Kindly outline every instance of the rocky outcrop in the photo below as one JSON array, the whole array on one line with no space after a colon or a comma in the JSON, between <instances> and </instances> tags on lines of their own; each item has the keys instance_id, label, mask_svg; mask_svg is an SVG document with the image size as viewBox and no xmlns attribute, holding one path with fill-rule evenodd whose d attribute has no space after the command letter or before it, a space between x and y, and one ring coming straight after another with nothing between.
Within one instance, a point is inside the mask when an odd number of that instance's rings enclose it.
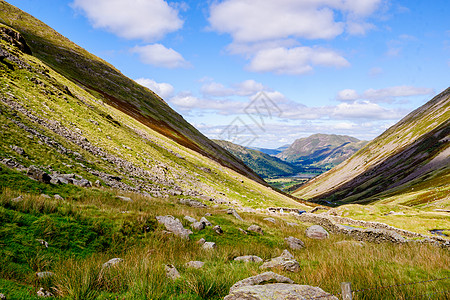
<instances>
[{"instance_id":1,"label":"rocky outcrop","mask_svg":"<svg viewBox=\"0 0 450 300\"><path fill-rule=\"evenodd\" d=\"M298 262L288 250L284 250L282 254L278 257L274 258L260 266L260 269L264 269L277 268L284 270L284 271L297 272L300 270L300 266Z\"/></svg>"},{"instance_id":2,"label":"rocky outcrop","mask_svg":"<svg viewBox=\"0 0 450 300\"><path fill-rule=\"evenodd\" d=\"M207 205L199 201L191 199L181 199L178 201L182 204L187 205L191 207L200 208L206 208L207 206Z\"/></svg>"},{"instance_id":3,"label":"rocky outcrop","mask_svg":"<svg viewBox=\"0 0 450 300\"><path fill-rule=\"evenodd\" d=\"M237 219L241 221L243 221L243 220L240 216L236 211L235 209L230 209L232 208L228 209L227 212L226 210L227 214L231 214L232 215Z\"/></svg>"},{"instance_id":4,"label":"rocky outcrop","mask_svg":"<svg viewBox=\"0 0 450 300\"><path fill-rule=\"evenodd\" d=\"M165 216L157 216L156 218L158 222L159 223L164 225L166 229L167 230L178 236L179 236L184 239L189 239L189 235L193 233L191 230L185 229L179 219L169 215Z\"/></svg>"},{"instance_id":5,"label":"rocky outcrop","mask_svg":"<svg viewBox=\"0 0 450 300\"><path fill-rule=\"evenodd\" d=\"M50 182L52 179L52 177L48 174L43 171L37 167L33 165L32 165L28 168L27 175L34 179L44 183L50 183Z\"/></svg>"}]
</instances>

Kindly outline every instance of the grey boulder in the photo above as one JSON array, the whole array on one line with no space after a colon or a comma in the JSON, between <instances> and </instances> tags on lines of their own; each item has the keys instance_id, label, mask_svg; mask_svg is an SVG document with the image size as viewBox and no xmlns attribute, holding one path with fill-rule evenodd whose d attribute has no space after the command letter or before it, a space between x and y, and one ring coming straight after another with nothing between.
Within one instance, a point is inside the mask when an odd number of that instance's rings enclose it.
<instances>
[{"instance_id":1,"label":"grey boulder","mask_svg":"<svg viewBox=\"0 0 450 300\"><path fill-rule=\"evenodd\" d=\"M300 266L298 262L288 250L284 250L280 256L272 259L271 260L266 262L262 265L261 264L260 269L280 268L281 269L285 271L296 272L300 271Z\"/></svg>"},{"instance_id":2,"label":"grey boulder","mask_svg":"<svg viewBox=\"0 0 450 300\"><path fill-rule=\"evenodd\" d=\"M260 257L253 255L248 255L246 256L240 256L235 258L234 261L253 262L263 262L263 258L262 260Z\"/></svg>"},{"instance_id":3,"label":"grey boulder","mask_svg":"<svg viewBox=\"0 0 450 300\"><path fill-rule=\"evenodd\" d=\"M261 234L262 236L263 232L263 231L261 227L257 225L252 225L248 227L247 230L250 231Z\"/></svg>"},{"instance_id":4,"label":"grey boulder","mask_svg":"<svg viewBox=\"0 0 450 300\"><path fill-rule=\"evenodd\" d=\"M285 241L291 249L296 250L297 250L301 249L305 247L304 243L300 239L290 236L287 238L285 238Z\"/></svg>"},{"instance_id":5,"label":"grey boulder","mask_svg":"<svg viewBox=\"0 0 450 300\"><path fill-rule=\"evenodd\" d=\"M325 239L329 237L329 233L321 226L319 225L315 225L308 227L306 230L306 236L310 238L317 239Z\"/></svg>"},{"instance_id":6,"label":"grey boulder","mask_svg":"<svg viewBox=\"0 0 450 300\"><path fill-rule=\"evenodd\" d=\"M185 229L179 219L176 218L170 215L166 215L168 216L156 216L158 223L163 224L167 230L178 236L179 236L184 239L189 239L189 235L193 233L191 230Z\"/></svg>"}]
</instances>

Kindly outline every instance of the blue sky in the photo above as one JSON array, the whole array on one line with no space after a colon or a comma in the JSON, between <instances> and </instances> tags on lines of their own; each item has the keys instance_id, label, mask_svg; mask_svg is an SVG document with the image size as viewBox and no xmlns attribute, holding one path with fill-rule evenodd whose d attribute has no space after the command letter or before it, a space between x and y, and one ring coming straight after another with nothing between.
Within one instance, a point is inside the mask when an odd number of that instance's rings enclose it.
<instances>
[{"instance_id":1,"label":"blue sky","mask_svg":"<svg viewBox=\"0 0 450 300\"><path fill-rule=\"evenodd\" d=\"M449 86L450 62L450 2L446 0L421 1L367 0L248 0L200 1L126 0L9 0L10 3L35 16L87 50L111 63L127 76L154 90L191 123L210 138L228 139L237 143L265 147L277 147L315 133L344 134L367 140L376 137L387 128Z\"/></svg>"}]
</instances>

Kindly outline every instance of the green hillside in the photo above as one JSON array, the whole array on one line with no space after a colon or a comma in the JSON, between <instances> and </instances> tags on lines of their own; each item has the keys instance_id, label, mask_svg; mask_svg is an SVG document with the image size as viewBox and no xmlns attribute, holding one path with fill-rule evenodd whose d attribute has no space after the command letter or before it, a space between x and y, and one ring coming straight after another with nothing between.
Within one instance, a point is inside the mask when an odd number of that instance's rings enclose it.
<instances>
[{"instance_id":1,"label":"green hillside","mask_svg":"<svg viewBox=\"0 0 450 300\"><path fill-rule=\"evenodd\" d=\"M220 140L214 140L218 145L227 150L242 161L260 176L264 178L276 177L285 176L293 176L298 172L296 167L275 157L271 156L260 151L255 150L231 143L231 142Z\"/></svg>"}]
</instances>

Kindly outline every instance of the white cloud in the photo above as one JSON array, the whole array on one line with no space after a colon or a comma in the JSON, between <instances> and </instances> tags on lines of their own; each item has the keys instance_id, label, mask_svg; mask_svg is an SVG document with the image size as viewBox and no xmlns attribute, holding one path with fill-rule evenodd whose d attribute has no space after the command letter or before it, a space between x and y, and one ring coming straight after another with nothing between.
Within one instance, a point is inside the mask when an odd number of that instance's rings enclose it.
<instances>
[{"instance_id":1,"label":"white cloud","mask_svg":"<svg viewBox=\"0 0 450 300\"><path fill-rule=\"evenodd\" d=\"M288 49L288 48L279 47L277 48L267 49L259 51L252 59L248 67L249 70L257 72L274 72L278 74L302 74L307 73L313 70L313 65L340 67L345 67L350 65L348 61L336 52L332 50L321 48L297 47Z\"/></svg>"},{"instance_id":2,"label":"white cloud","mask_svg":"<svg viewBox=\"0 0 450 300\"><path fill-rule=\"evenodd\" d=\"M213 82L208 82L202 85L201 90L202 94L207 97L215 97L238 96L248 96L253 95L265 89L264 85L260 83L253 80L246 80L230 87L225 87L223 84L212 81Z\"/></svg>"},{"instance_id":3,"label":"white cloud","mask_svg":"<svg viewBox=\"0 0 450 300\"><path fill-rule=\"evenodd\" d=\"M255 42L267 40L284 39L290 37L313 39L332 39L344 32L346 21L350 34L360 34L374 26L363 21L380 7L382 0L286 0L281 1L261 0L257 2L250 0L227 0L211 5L209 21L212 30L232 35L235 42ZM265 30L260 30L263 25ZM336 15L335 11L340 11ZM339 18L339 14L344 16Z\"/></svg>"},{"instance_id":4,"label":"white cloud","mask_svg":"<svg viewBox=\"0 0 450 300\"><path fill-rule=\"evenodd\" d=\"M103 28L121 37L128 39L142 39L148 41L154 41L159 39L171 32L177 31L183 26L183 22L178 15L178 11L163 0L144 1L140 0L129 0L125 1L121 0L74 0L72 4L74 8L82 10L95 28Z\"/></svg>"},{"instance_id":5,"label":"white cloud","mask_svg":"<svg viewBox=\"0 0 450 300\"><path fill-rule=\"evenodd\" d=\"M331 117L337 119L363 119L386 120L398 119L405 114L403 112L399 112L392 110L384 108L375 103L372 103L368 101L361 101L363 102L345 103L341 103L334 108L332 114L331 112Z\"/></svg>"},{"instance_id":6,"label":"white cloud","mask_svg":"<svg viewBox=\"0 0 450 300\"><path fill-rule=\"evenodd\" d=\"M380 67L374 67L369 70L369 75L373 77L377 76L383 73L383 69Z\"/></svg>"},{"instance_id":7,"label":"white cloud","mask_svg":"<svg viewBox=\"0 0 450 300\"><path fill-rule=\"evenodd\" d=\"M378 89L368 89L361 94L358 94L355 90L349 89L342 90L338 92L337 99L341 101L351 101L364 99L372 102L379 103L392 103L398 98L414 96L427 95L434 94L434 89L430 88L417 87L411 86L396 86L392 87Z\"/></svg>"},{"instance_id":8,"label":"white cloud","mask_svg":"<svg viewBox=\"0 0 450 300\"><path fill-rule=\"evenodd\" d=\"M144 78L140 78L135 80L138 83L148 88L154 92L162 98L165 99L173 95L174 89L174 88L171 84L167 83L158 83L155 81L151 79Z\"/></svg>"},{"instance_id":9,"label":"white cloud","mask_svg":"<svg viewBox=\"0 0 450 300\"><path fill-rule=\"evenodd\" d=\"M131 52L139 54L140 60L144 63L160 67L171 68L189 67L190 65L182 56L181 54L170 48L167 48L161 44L153 44L151 45L141 46L137 46L131 49Z\"/></svg>"}]
</instances>

